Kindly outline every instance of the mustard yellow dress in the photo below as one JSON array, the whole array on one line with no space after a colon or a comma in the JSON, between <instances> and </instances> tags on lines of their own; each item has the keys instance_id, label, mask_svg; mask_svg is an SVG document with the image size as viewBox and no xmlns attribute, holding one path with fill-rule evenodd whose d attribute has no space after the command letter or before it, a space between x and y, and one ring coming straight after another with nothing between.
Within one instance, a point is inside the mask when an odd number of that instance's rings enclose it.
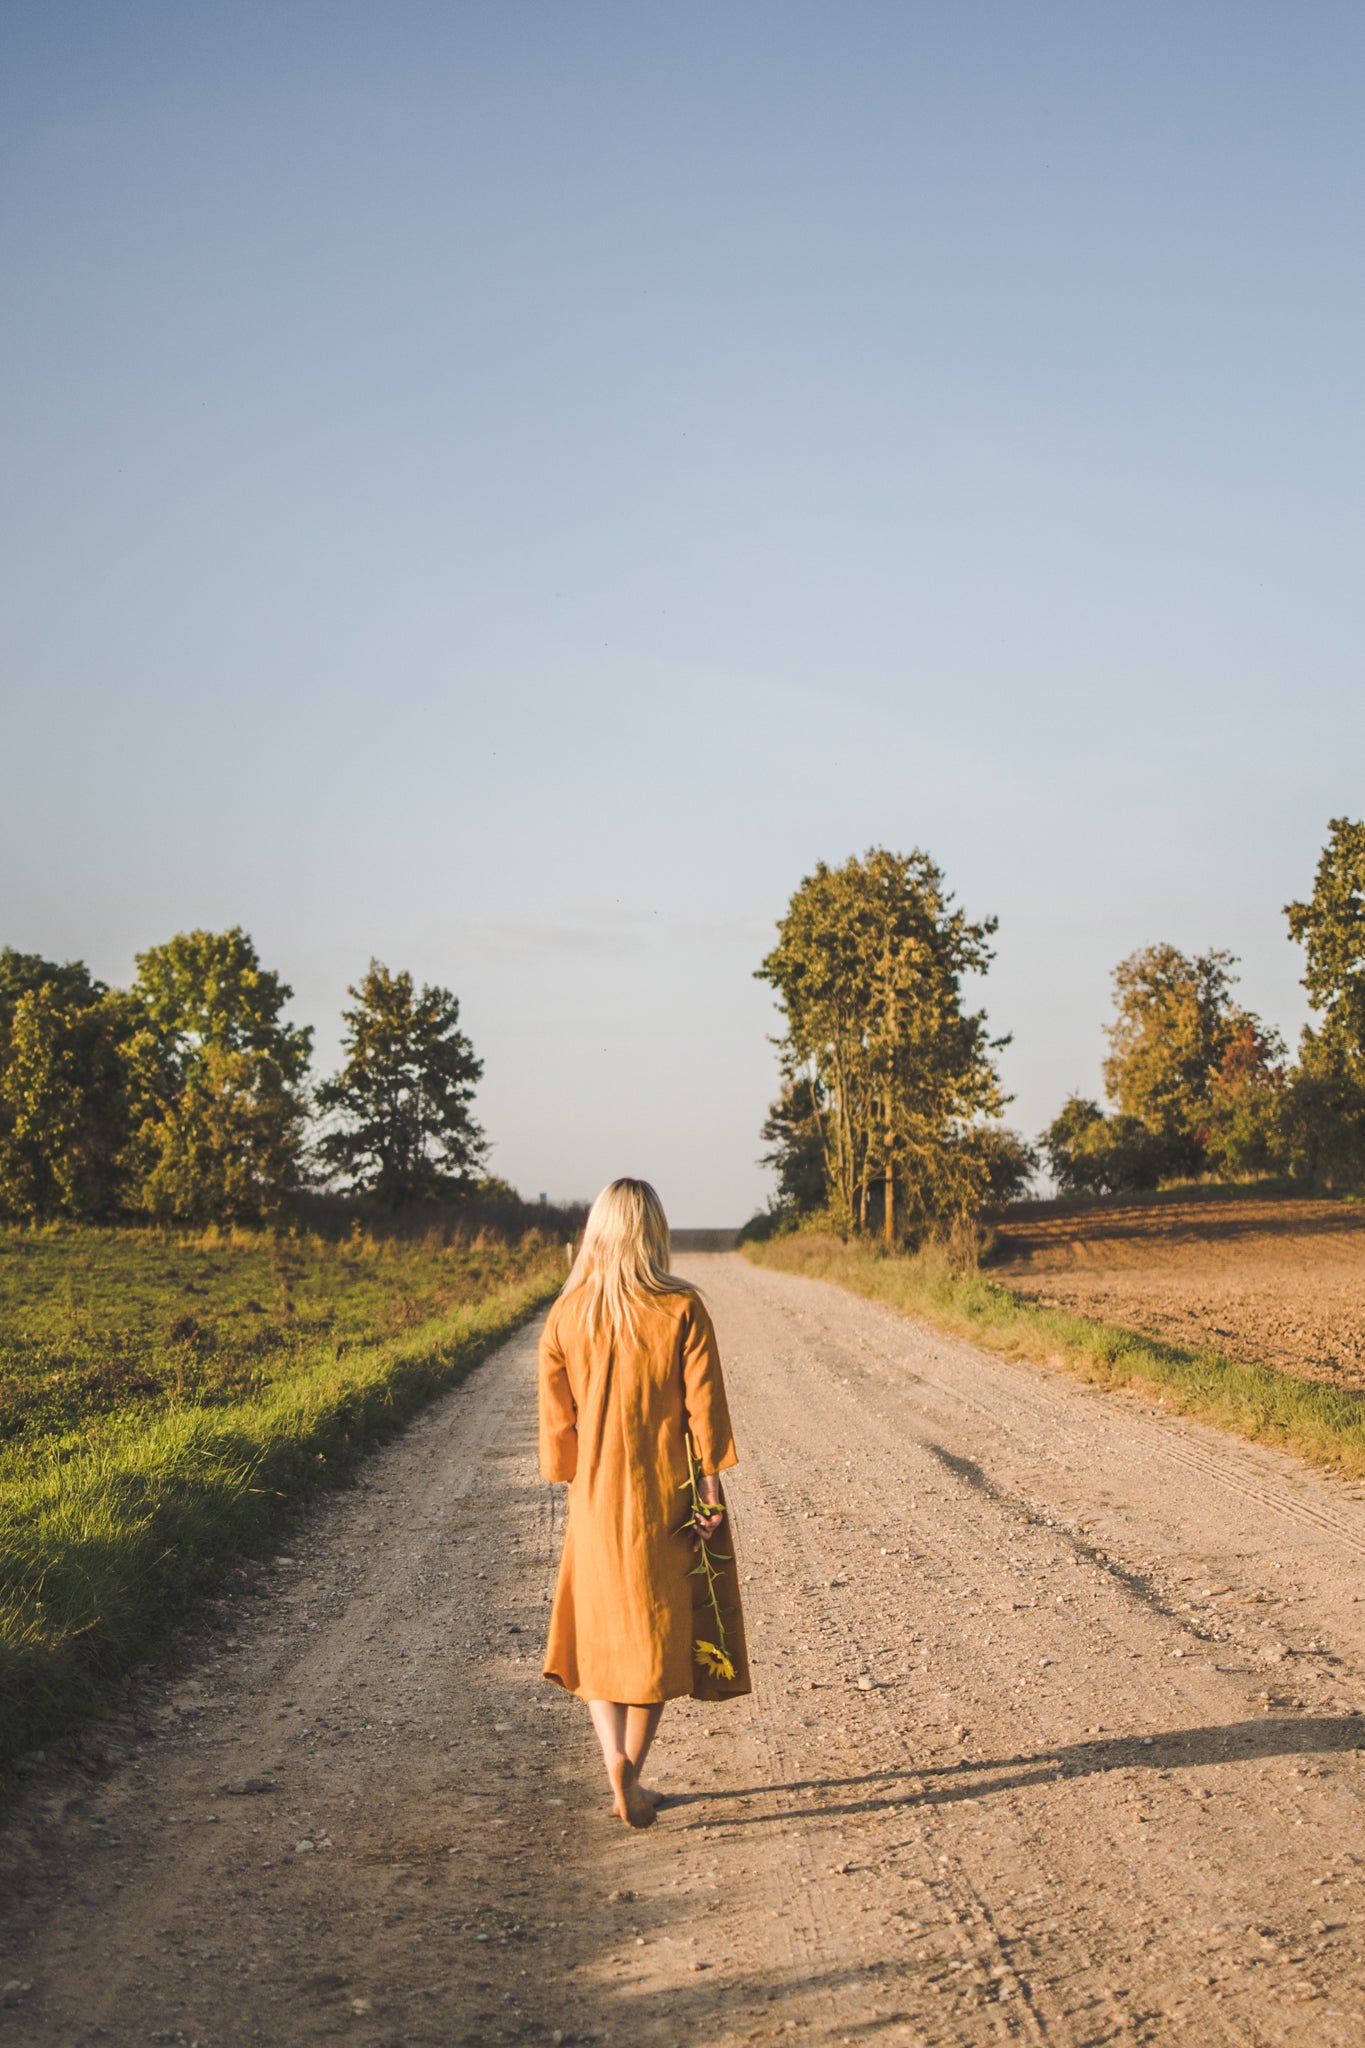
<instances>
[{"instance_id":1,"label":"mustard yellow dress","mask_svg":"<svg viewBox=\"0 0 1365 2048\"><path fill-rule=\"evenodd\" d=\"M582 1288L554 1302L538 1346L540 1472L547 1481L568 1482L568 1516L549 1628L543 1676L582 1698L644 1705L686 1695L713 1701L751 1691L737 1576L732 1562L717 1585L734 1679L715 1678L694 1660L694 1640L718 1640L701 1578L690 1575L698 1559L689 1534L678 1533L691 1513L686 1438L689 1432L705 1473L718 1473L737 1463L716 1339L710 1316L698 1295L682 1291L648 1298L637 1307L637 1335L587 1330ZM733 1553L728 1514L713 1547Z\"/></svg>"}]
</instances>

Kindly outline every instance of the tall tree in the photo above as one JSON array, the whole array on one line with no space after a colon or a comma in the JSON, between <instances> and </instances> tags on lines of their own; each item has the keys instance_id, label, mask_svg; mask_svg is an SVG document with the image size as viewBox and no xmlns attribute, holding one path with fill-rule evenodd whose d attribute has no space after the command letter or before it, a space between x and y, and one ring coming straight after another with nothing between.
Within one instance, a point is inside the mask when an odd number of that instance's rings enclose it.
<instances>
[{"instance_id":1,"label":"tall tree","mask_svg":"<svg viewBox=\"0 0 1365 2048\"><path fill-rule=\"evenodd\" d=\"M278 1069L283 1080L291 1086L303 1082L310 1056L312 1029L288 1024L280 1015L294 992L274 973L262 967L253 942L240 926L222 933L192 930L136 956L138 972L134 992L152 1028L162 1037L176 1063L189 1062L203 1047L265 1055Z\"/></svg>"},{"instance_id":2,"label":"tall tree","mask_svg":"<svg viewBox=\"0 0 1365 2048\"><path fill-rule=\"evenodd\" d=\"M142 1021L126 1052L136 1102L134 1135L129 1151L134 1202L152 1213L201 1221L266 1214L299 1177L307 1111L304 1087L312 1031L287 1023L280 1014L293 993L279 976L261 966L254 944L239 926L222 933L193 930L137 956L138 975L132 993Z\"/></svg>"},{"instance_id":3,"label":"tall tree","mask_svg":"<svg viewBox=\"0 0 1365 2048\"><path fill-rule=\"evenodd\" d=\"M772 1103L760 1134L770 1147L760 1162L774 1170L777 1180L777 1208L787 1216L809 1214L823 1209L829 1201L822 1131L825 1106L820 1085L807 1074L798 1073L784 1080L779 1098Z\"/></svg>"},{"instance_id":4,"label":"tall tree","mask_svg":"<svg viewBox=\"0 0 1365 2048\"><path fill-rule=\"evenodd\" d=\"M19 1216L97 1216L118 1209L123 1189L122 1153L128 1134L128 1105L123 1050L131 1030L129 1004L92 978L82 962L60 964L0 948L0 1211Z\"/></svg>"},{"instance_id":5,"label":"tall tree","mask_svg":"<svg viewBox=\"0 0 1365 2048\"><path fill-rule=\"evenodd\" d=\"M1365 1070L1365 824L1342 817L1330 821L1328 842L1320 857L1311 900L1285 906L1292 939L1305 947L1304 986L1321 1023L1313 1035L1330 1063L1342 1071Z\"/></svg>"},{"instance_id":6,"label":"tall tree","mask_svg":"<svg viewBox=\"0 0 1365 2048\"><path fill-rule=\"evenodd\" d=\"M1320 857L1311 899L1286 905L1291 937L1305 947L1304 985L1319 1021L1302 1032L1299 1061L1287 1080L1285 1122L1295 1172L1331 1185L1358 1185L1365 1177L1365 823L1340 817L1330 821L1328 842Z\"/></svg>"},{"instance_id":7,"label":"tall tree","mask_svg":"<svg viewBox=\"0 0 1365 2048\"><path fill-rule=\"evenodd\" d=\"M995 920L972 923L945 892L943 873L923 851L900 855L876 848L834 870L821 863L796 891L758 976L774 986L784 1013L783 1066L789 1092L804 1077L818 1116L830 1206L841 1228L866 1228L877 1205L887 1243L981 1203L990 1173L983 1152L970 1141L975 1119L998 1116L1003 1103L991 1052L984 1013L963 1010L960 978L989 965Z\"/></svg>"},{"instance_id":8,"label":"tall tree","mask_svg":"<svg viewBox=\"0 0 1365 2048\"><path fill-rule=\"evenodd\" d=\"M1204 1163L1214 1084L1231 1046L1248 1027L1258 1029L1257 1021L1232 1001L1234 955L1217 949L1192 958L1163 942L1130 954L1114 971L1116 1017L1107 1030L1111 1050L1103 1065L1105 1087L1121 1116L1134 1119L1165 1146L1168 1173L1197 1171Z\"/></svg>"},{"instance_id":9,"label":"tall tree","mask_svg":"<svg viewBox=\"0 0 1365 2048\"><path fill-rule=\"evenodd\" d=\"M373 959L362 983L349 991L356 1006L346 1012L345 1060L341 1071L317 1090L318 1106L335 1121L316 1147L321 1162L357 1191L368 1191L395 1207L445 1191L458 1192L472 1186L486 1151L486 1141L469 1108L483 1066L459 1025L459 1000L442 986L425 986L417 993L410 973L393 973Z\"/></svg>"}]
</instances>

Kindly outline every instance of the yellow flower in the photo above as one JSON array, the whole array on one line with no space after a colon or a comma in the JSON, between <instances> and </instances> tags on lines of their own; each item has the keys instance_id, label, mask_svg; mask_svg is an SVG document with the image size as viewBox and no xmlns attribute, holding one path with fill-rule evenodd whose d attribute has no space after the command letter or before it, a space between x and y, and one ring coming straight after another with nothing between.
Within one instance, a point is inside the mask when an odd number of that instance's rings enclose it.
<instances>
[{"instance_id":1,"label":"yellow flower","mask_svg":"<svg viewBox=\"0 0 1365 2048\"><path fill-rule=\"evenodd\" d=\"M731 1660L724 1650L706 1641L699 1639L694 1642L694 1660L713 1676L731 1681L735 1676L735 1669Z\"/></svg>"}]
</instances>

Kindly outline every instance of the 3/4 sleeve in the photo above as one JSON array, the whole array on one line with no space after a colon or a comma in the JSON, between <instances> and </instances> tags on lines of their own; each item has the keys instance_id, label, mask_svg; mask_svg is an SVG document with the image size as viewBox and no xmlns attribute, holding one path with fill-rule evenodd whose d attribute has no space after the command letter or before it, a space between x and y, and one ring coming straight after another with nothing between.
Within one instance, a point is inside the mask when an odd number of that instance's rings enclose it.
<instances>
[{"instance_id":1,"label":"3/4 sleeve","mask_svg":"<svg viewBox=\"0 0 1365 2048\"><path fill-rule=\"evenodd\" d=\"M576 1406L570 1386L566 1361L557 1339L557 1317L552 1313L542 1331L538 1349L539 1461L542 1478L547 1481L565 1483L572 1481L576 1475L578 1443Z\"/></svg>"},{"instance_id":2,"label":"3/4 sleeve","mask_svg":"<svg viewBox=\"0 0 1365 2048\"><path fill-rule=\"evenodd\" d=\"M681 1336L685 1410L693 1445L705 1474L716 1474L737 1463L717 1342L709 1313L700 1299L693 1299L684 1314Z\"/></svg>"}]
</instances>

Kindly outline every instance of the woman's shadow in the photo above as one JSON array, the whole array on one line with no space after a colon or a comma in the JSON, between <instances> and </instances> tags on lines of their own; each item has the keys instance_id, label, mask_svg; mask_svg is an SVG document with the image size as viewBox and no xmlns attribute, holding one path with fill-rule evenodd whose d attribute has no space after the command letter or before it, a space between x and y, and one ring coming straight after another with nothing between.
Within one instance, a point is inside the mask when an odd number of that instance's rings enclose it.
<instances>
[{"instance_id":1,"label":"woman's shadow","mask_svg":"<svg viewBox=\"0 0 1365 2048\"><path fill-rule=\"evenodd\" d=\"M948 1763L887 1768L846 1777L812 1777L784 1783L672 1794L667 1803L672 1808L762 1798L773 1794L812 1795L804 1810L826 1816L941 1807L1070 1778L1094 1775L1117 1769L1167 1771L1258 1761L1286 1755L1323 1755L1365 1748L1365 1714L1330 1717L1265 1718L1143 1736L1115 1735L1006 1757L958 1759ZM756 1825L791 1817L789 1805L779 1810L727 1817L728 1826ZM906 1790L893 1789L909 1780Z\"/></svg>"}]
</instances>

